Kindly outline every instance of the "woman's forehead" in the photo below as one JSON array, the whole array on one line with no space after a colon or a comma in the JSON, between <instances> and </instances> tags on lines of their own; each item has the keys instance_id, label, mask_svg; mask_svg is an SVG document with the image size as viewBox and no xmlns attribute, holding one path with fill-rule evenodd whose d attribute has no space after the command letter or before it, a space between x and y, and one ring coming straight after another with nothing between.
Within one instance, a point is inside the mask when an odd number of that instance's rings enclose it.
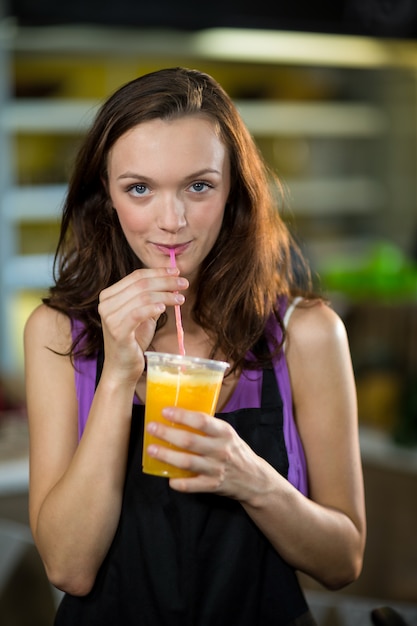
<instances>
[{"instance_id":1,"label":"woman's forehead","mask_svg":"<svg viewBox=\"0 0 417 626\"><path fill-rule=\"evenodd\" d=\"M216 125L206 117L196 116L187 116L168 120L158 118L138 124L121 136L115 143L109 153L108 164L115 176L122 170L134 170L139 167L142 173L148 172L160 175L164 168L173 171L196 171L200 169L213 169L222 172L226 161L228 161L228 152L222 140L218 135Z\"/></svg>"}]
</instances>

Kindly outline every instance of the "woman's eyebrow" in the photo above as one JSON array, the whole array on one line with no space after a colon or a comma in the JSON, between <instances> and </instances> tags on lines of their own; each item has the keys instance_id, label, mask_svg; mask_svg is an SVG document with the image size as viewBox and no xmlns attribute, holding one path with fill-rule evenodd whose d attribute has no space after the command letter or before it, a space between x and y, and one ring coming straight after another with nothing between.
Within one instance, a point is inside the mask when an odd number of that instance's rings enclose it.
<instances>
[{"instance_id":1,"label":"woman's eyebrow","mask_svg":"<svg viewBox=\"0 0 417 626\"><path fill-rule=\"evenodd\" d=\"M218 169L212 168L205 168L191 173L185 177L186 180L196 178L203 176L207 174L212 174L221 175L221 173ZM147 180L151 181L153 179L146 175L142 175L136 172L128 171L121 174L116 178L119 180L127 178L131 178L141 180Z\"/></svg>"},{"instance_id":2,"label":"woman's eyebrow","mask_svg":"<svg viewBox=\"0 0 417 626\"><path fill-rule=\"evenodd\" d=\"M133 172L128 171L121 174L117 177L117 180L122 179L129 178L142 179L147 178L147 177L134 172Z\"/></svg>"}]
</instances>

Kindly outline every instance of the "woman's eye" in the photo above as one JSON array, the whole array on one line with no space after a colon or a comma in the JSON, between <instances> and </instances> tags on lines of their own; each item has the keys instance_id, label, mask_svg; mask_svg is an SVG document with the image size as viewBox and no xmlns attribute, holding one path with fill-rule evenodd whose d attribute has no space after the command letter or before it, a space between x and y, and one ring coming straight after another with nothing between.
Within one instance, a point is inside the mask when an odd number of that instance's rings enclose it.
<instances>
[{"instance_id":1,"label":"woman's eye","mask_svg":"<svg viewBox=\"0 0 417 626\"><path fill-rule=\"evenodd\" d=\"M148 187L146 185L142 184L136 184L128 188L129 193L136 196L141 196L145 195L148 191Z\"/></svg>"},{"instance_id":2,"label":"woman's eye","mask_svg":"<svg viewBox=\"0 0 417 626\"><path fill-rule=\"evenodd\" d=\"M193 192L200 193L204 191L211 186L207 183L200 181L197 182L193 183L190 188Z\"/></svg>"}]
</instances>

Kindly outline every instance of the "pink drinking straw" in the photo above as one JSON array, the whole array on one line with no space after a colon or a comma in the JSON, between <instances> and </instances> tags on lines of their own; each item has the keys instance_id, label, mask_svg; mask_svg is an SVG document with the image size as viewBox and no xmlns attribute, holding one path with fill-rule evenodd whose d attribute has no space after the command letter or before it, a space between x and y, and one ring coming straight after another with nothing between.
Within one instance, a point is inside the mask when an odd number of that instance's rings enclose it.
<instances>
[{"instance_id":1,"label":"pink drinking straw","mask_svg":"<svg viewBox=\"0 0 417 626\"><path fill-rule=\"evenodd\" d=\"M182 324L181 315L180 305L175 305L175 315L177 332L179 351L180 355L185 355L184 340L184 332ZM172 268L176 268L176 263L175 250L171 247L169 251L170 253L170 263Z\"/></svg>"}]
</instances>

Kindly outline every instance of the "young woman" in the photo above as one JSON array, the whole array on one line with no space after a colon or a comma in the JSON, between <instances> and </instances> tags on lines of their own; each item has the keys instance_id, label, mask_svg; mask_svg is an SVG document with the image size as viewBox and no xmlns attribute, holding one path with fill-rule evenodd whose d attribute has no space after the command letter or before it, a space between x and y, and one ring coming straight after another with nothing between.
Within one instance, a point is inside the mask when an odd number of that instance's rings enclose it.
<instances>
[{"instance_id":1,"label":"young woman","mask_svg":"<svg viewBox=\"0 0 417 626\"><path fill-rule=\"evenodd\" d=\"M119 89L102 107L78 155L65 204L56 260L56 281L44 303L30 316L25 329L27 400L30 424L30 518L34 538L51 582L66 592L56 618L56 625L135 625L246 626L314 624L295 573L303 571L333 590L355 581L361 570L365 539L365 517L354 382L345 326L330 307L310 294L308 280L300 280L300 257L278 212L272 178L230 98L210 76L194 70L172 68L142 76ZM142 474L141 465L146 372L144 351L178 352L174 305L181 305L186 354L225 360L232 365L222 387L216 417L167 406L164 413L170 422L202 431L200 435L152 423L149 427L161 443L150 447L151 456L195 473L194 477L167 479ZM178 270L170 267L170 249L175 251ZM164 445L169 442L185 450L180 453Z\"/></svg>"}]
</instances>

